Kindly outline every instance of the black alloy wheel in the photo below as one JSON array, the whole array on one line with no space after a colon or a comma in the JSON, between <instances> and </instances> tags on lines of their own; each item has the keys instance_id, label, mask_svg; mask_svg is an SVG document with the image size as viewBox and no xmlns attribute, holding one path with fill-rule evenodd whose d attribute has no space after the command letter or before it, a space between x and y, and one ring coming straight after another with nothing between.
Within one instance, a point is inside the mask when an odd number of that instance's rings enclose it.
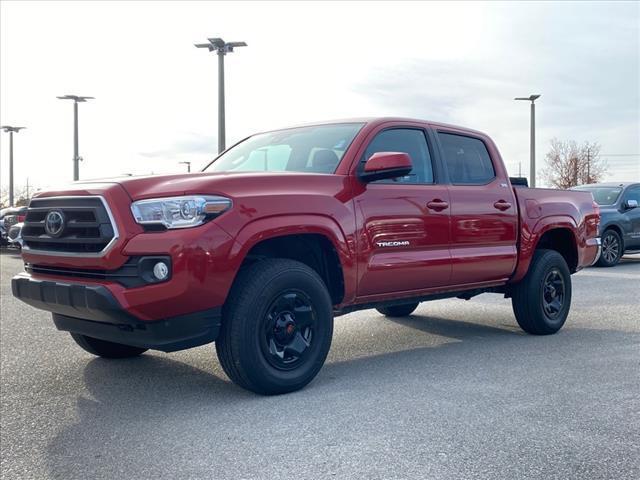
<instances>
[{"instance_id":1,"label":"black alloy wheel","mask_svg":"<svg viewBox=\"0 0 640 480\"><path fill-rule=\"evenodd\" d=\"M543 293L541 297L542 307L546 315L551 319L556 319L562 310L564 305L565 293L565 283L562 275L558 268L553 268L546 276L543 282Z\"/></svg>"},{"instance_id":2,"label":"black alloy wheel","mask_svg":"<svg viewBox=\"0 0 640 480\"><path fill-rule=\"evenodd\" d=\"M325 283L318 273L307 265L291 259L272 258L258 261L243 268L238 275L223 309L223 319L220 333L216 341L216 351L222 367L230 379L241 387L260 394L271 395L295 391L307 385L321 369L330 348L333 330L333 310L331 297Z\"/></svg>"},{"instance_id":3,"label":"black alloy wheel","mask_svg":"<svg viewBox=\"0 0 640 480\"><path fill-rule=\"evenodd\" d=\"M293 370L303 361L306 354L312 346L315 330L317 326L317 316L310 298L304 292L296 290L290 290L280 294L271 304L263 320L263 335L261 339L261 350L266 360L275 368L282 370Z\"/></svg>"},{"instance_id":4,"label":"black alloy wheel","mask_svg":"<svg viewBox=\"0 0 640 480\"><path fill-rule=\"evenodd\" d=\"M523 279L511 287L512 305L518 324L525 332L536 335L546 335L555 333L562 328L568 316L571 304L572 290L570 271L564 258L558 251L540 249L535 252L527 273Z\"/></svg>"}]
</instances>

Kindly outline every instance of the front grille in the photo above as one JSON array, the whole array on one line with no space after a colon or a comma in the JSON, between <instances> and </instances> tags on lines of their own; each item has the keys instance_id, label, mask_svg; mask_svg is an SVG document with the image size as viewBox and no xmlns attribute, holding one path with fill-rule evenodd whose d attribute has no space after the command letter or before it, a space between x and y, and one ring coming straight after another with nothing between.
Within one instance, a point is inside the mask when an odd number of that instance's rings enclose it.
<instances>
[{"instance_id":1,"label":"front grille","mask_svg":"<svg viewBox=\"0 0 640 480\"><path fill-rule=\"evenodd\" d=\"M116 235L115 227L112 223L103 198L90 196L84 197L79 197L59 197L37 198L32 200L28 209L22 231L23 242L29 250L36 251L63 253L100 254L112 241ZM64 219L62 223L62 230L55 235L51 235L45 228L46 216L53 211L60 212Z\"/></svg>"}]
</instances>

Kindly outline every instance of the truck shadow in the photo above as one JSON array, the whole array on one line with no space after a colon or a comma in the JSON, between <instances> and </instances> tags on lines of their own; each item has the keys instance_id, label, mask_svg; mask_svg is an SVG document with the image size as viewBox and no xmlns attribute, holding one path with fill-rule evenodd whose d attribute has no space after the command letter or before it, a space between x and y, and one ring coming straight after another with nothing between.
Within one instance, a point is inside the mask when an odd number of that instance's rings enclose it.
<instances>
[{"instance_id":1,"label":"truck shadow","mask_svg":"<svg viewBox=\"0 0 640 480\"><path fill-rule=\"evenodd\" d=\"M407 317L395 318L386 318L387 321L415 329L429 334L443 336L459 340L482 337L502 337L523 336L526 334L519 329L514 319L511 324L502 326L501 327L476 323L441 318L429 316L415 315L415 314Z\"/></svg>"},{"instance_id":2,"label":"truck shadow","mask_svg":"<svg viewBox=\"0 0 640 480\"><path fill-rule=\"evenodd\" d=\"M373 384L382 382L384 378L397 382L400 374L416 375L410 382L424 382L427 374L429 384L444 385L457 373L453 365L460 360L486 362L488 368L503 368L503 362L509 362L509 368L530 368L529 362L536 356L541 345L550 351L562 347L564 356L570 356L589 342L614 346L638 341L638 335L625 332L579 329L565 330L554 336L542 338L525 335L514 329L418 315L402 319L376 319L400 325L400 334L409 338L424 334L414 348L364 356L342 355L327 364L313 383L302 391L280 397L261 397L240 389L223 377L211 373L217 361L211 347L206 349L210 371L158 354L149 355L122 361L90 360L81 369L87 391L78 395L76 405L59 405L60 414L68 415L69 406L73 411L73 424L65 426L47 445L46 458L51 478L84 478L91 471L93 478L126 477L161 477L165 468L175 472L177 464L192 472L190 463L199 451L225 449L225 442L230 439L237 443L242 435L267 435L282 428L279 411L312 411L312 421L317 423L333 409L343 409L344 395L362 399L372 395ZM385 330L380 330L373 338L365 331L357 332L355 351L366 351L366 346L384 341ZM432 344L433 336L446 337L446 343ZM139 463L134 458L146 454L146 461ZM340 348L340 339L336 338L336 346Z\"/></svg>"}]
</instances>

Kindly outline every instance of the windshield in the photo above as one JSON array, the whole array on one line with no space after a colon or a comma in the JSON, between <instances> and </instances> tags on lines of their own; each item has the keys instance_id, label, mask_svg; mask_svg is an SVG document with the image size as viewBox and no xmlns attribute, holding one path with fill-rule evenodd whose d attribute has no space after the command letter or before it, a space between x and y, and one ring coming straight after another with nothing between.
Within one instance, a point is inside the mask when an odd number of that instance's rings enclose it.
<instances>
[{"instance_id":1,"label":"windshield","mask_svg":"<svg viewBox=\"0 0 640 480\"><path fill-rule=\"evenodd\" d=\"M615 204L620 195L622 191L622 187L579 187L574 190L586 191L591 192L594 199L597 204L601 205L611 205Z\"/></svg>"},{"instance_id":2,"label":"windshield","mask_svg":"<svg viewBox=\"0 0 640 480\"><path fill-rule=\"evenodd\" d=\"M360 123L345 123L304 127L275 131L251 136L219 157L203 170L211 172L238 172L243 171L276 172L282 171L316 173L333 173L336 169L346 150L364 124Z\"/></svg>"}]
</instances>

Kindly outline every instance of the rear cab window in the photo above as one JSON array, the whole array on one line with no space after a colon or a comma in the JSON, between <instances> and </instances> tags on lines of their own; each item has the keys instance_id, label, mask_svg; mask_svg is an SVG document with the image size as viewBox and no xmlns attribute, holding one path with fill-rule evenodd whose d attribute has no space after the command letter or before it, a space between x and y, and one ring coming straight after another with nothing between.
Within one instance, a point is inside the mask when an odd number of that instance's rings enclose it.
<instances>
[{"instance_id":1,"label":"rear cab window","mask_svg":"<svg viewBox=\"0 0 640 480\"><path fill-rule=\"evenodd\" d=\"M473 137L451 133L439 132L437 133L443 152L443 159L448 171L451 183L465 185L483 185L487 184L497 177L494 166L486 146L482 140Z\"/></svg>"}]
</instances>

